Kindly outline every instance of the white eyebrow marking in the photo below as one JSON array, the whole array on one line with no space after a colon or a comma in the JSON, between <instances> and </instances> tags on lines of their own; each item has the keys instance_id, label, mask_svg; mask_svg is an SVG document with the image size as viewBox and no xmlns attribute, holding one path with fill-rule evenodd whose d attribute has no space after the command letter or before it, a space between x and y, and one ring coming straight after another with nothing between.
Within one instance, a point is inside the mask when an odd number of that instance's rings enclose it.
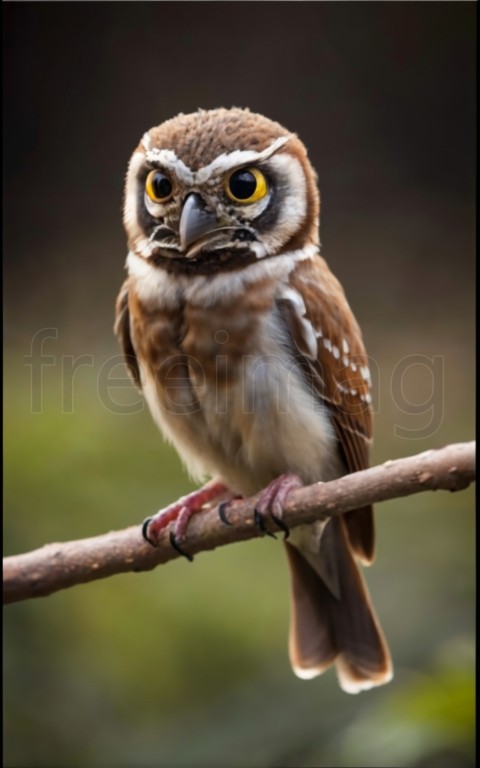
<instances>
[{"instance_id":1,"label":"white eyebrow marking","mask_svg":"<svg viewBox=\"0 0 480 768\"><path fill-rule=\"evenodd\" d=\"M197 183L203 183L214 174L224 173L234 167L241 165L260 161L269 157L294 136L292 134L278 138L261 152L250 150L236 150L230 153L224 153L220 155L207 166L202 168L195 174Z\"/></svg>"},{"instance_id":2,"label":"white eyebrow marking","mask_svg":"<svg viewBox=\"0 0 480 768\"><path fill-rule=\"evenodd\" d=\"M214 175L221 175L232 168L242 165L261 161L269 157L294 136L294 134L279 137L271 144L260 152L252 150L235 150L230 153L223 153L216 158L208 165L201 168L197 171L192 171L176 154L173 150L168 149L150 148L150 134L145 134L141 142L146 150L145 155L147 162L160 165L167 170L175 173L178 179L189 185L203 185Z\"/></svg>"},{"instance_id":3,"label":"white eyebrow marking","mask_svg":"<svg viewBox=\"0 0 480 768\"><path fill-rule=\"evenodd\" d=\"M173 150L154 148L148 150L145 155L147 162L160 165L166 170L176 175L177 178L186 184L193 185L195 181L196 174L179 158Z\"/></svg>"}]
</instances>

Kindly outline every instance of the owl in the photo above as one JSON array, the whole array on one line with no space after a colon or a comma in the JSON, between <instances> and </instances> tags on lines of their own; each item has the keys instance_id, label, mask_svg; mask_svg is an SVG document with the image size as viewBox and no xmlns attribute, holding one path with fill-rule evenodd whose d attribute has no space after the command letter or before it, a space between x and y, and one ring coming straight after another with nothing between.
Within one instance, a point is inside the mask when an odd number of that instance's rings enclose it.
<instances>
[{"instance_id":1,"label":"owl","mask_svg":"<svg viewBox=\"0 0 480 768\"><path fill-rule=\"evenodd\" d=\"M316 176L301 140L276 122L246 109L224 108L178 115L145 133L129 162L125 185L124 224L128 240L127 276L117 300L115 329L125 352L127 365L165 439L172 443L191 475L206 484L145 521L143 535L154 546L169 528L172 544L181 550L189 519L207 505L221 501L222 518L227 522L229 500L259 493L254 522L265 533L267 518L285 533L285 546L291 579L290 662L296 675L310 679L335 664L340 686L350 694L388 682L393 674L389 652L358 564L370 564L374 555L374 527L372 507L365 507L328 520L288 530L282 519L282 509L291 489L319 481L328 481L368 467L372 428L370 375L361 333L340 284L319 252L319 195Z\"/></svg>"}]
</instances>

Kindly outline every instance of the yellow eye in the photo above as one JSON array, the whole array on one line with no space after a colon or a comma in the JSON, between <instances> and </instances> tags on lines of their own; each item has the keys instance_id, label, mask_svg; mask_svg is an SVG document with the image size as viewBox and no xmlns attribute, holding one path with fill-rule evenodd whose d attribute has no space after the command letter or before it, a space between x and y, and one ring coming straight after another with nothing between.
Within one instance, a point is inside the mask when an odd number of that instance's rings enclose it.
<instances>
[{"instance_id":1,"label":"yellow eye","mask_svg":"<svg viewBox=\"0 0 480 768\"><path fill-rule=\"evenodd\" d=\"M247 168L238 170L232 173L225 182L225 190L228 197L235 202L246 204L255 202L265 197L268 191L268 187L266 179L263 173L258 168Z\"/></svg>"},{"instance_id":2,"label":"yellow eye","mask_svg":"<svg viewBox=\"0 0 480 768\"><path fill-rule=\"evenodd\" d=\"M156 203L163 203L170 199L173 192L173 186L171 181L166 174L158 170L151 170L146 179L145 186L146 193L151 200Z\"/></svg>"}]
</instances>

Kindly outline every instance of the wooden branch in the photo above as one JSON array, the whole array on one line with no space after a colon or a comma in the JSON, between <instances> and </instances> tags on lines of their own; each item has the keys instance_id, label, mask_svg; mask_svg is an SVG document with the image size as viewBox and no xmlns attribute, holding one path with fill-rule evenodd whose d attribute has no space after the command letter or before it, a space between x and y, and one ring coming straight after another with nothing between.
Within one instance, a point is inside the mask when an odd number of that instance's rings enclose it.
<instances>
[{"instance_id":1,"label":"wooden branch","mask_svg":"<svg viewBox=\"0 0 480 768\"><path fill-rule=\"evenodd\" d=\"M291 492L284 510L284 519L289 528L343 513L369 504L409 495L423 491L440 489L454 491L465 489L475 478L475 442L451 445L438 450L432 450L410 457L396 460L325 483L319 483ZM130 528L91 538L63 543L52 543L30 553L4 558L4 604L51 594L59 590L124 572L149 570L180 556L171 546L167 530L158 547L154 548L142 539L140 523ZM219 518L217 508L206 510L192 518L183 547L192 555L224 545L257 537L262 535L252 520L256 497L235 503L229 514L230 526L225 525ZM278 531L273 522L269 527L270 532Z\"/></svg>"}]
</instances>

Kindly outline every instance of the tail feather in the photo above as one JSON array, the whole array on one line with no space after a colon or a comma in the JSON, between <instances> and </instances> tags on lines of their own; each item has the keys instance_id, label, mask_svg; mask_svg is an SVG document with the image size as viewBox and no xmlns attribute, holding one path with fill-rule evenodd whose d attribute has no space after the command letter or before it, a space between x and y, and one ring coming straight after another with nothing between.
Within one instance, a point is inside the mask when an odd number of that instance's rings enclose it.
<instances>
[{"instance_id":1,"label":"tail feather","mask_svg":"<svg viewBox=\"0 0 480 768\"><path fill-rule=\"evenodd\" d=\"M354 511L345 513L344 518L349 541L352 549L355 554L364 565L369 565L373 562L375 553L375 532L373 510L372 506L368 506Z\"/></svg>"},{"instance_id":2,"label":"tail feather","mask_svg":"<svg viewBox=\"0 0 480 768\"><path fill-rule=\"evenodd\" d=\"M352 555L343 520L337 517L330 520L327 527L331 531L322 539L318 559L335 557L340 591L339 599L328 588L313 565L311 552L308 553L308 562L297 547L286 543L291 576L292 611L289 642L289 652L293 669L299 677L310 678L320 674L335 662L341 687L346 691L352 693L388 682L393 675L389 651L372 605L364 580ZM323 550L328 546L327 556Z\"/></svg>"}]
</instances>

